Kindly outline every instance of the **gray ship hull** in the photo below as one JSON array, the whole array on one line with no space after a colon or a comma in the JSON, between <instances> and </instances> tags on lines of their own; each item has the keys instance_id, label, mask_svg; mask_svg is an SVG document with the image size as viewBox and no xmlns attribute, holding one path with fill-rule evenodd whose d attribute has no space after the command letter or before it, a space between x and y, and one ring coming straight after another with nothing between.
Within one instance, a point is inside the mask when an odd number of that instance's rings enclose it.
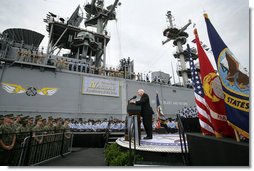
<instances>
[{"instance_id":1,"label":"gray ship hull","mask_svg":"<svg viewBox=\"0 0 254 171\"><path fill-rule=\"evenodd\" d=\"M74 118L108 118L113 117L121 119L125 118L126 114L127 101L136 94L137 89L142 88L150 97L151 105L156 112L156 92L158 92L163 112L167 115L174 115L178 113L178 111L184 107L195 106L193 89L143 82L119 78L83 73L68 71L41 71L38 67L34 67L14 64L12 66L0 69L1 78L0 99L0 113L2 114L9 113L29 115L35 116L39 114L45 117L51 115L55 117ZM93 91L88 90L90 85Z\"/></svg>"}]
</instances>

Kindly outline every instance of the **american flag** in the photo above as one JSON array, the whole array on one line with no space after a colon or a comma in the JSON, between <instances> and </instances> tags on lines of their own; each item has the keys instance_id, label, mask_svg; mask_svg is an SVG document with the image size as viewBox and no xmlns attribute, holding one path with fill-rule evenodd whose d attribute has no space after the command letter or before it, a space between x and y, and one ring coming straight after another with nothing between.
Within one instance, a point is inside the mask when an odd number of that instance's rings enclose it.
<instances>
[{"instance_id":1,"label":"american flag","mask_svg":"<svg viewBox=\"0 0 254 171\"><path fill-rule=\"evenodd\" d=\"M191 78L194 90L195 100L198 113L199 120L201 128L202 133L206 135L214 135L214 130L212 126L210 115L208 108L206 107L207 105L204 98L204 93L200 78L197 71L196 70L190 51L190 48L188 44L187 46L190 57L189 63L190 65L191 72L192 78Z\"/></svg>"}]
</instances>

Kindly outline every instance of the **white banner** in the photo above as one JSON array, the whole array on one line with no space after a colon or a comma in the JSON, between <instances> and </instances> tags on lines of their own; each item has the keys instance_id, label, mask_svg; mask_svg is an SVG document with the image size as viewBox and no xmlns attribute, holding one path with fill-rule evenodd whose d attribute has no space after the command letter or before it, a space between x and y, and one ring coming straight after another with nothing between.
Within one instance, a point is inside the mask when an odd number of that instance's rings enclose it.
<instances>
[{"instance_id":1,"label":"white banner","mask_svg":"<svg viewBox=\"0 0 254 171\"><path fill-rule=\"evenodd\" d=\"M117 80L113 80L100 78L90 77L83 77L83 81L82 92L84 94L90 94L95 95L110 96L119 97L119 81Z\"/></svg>"}]
</instances>

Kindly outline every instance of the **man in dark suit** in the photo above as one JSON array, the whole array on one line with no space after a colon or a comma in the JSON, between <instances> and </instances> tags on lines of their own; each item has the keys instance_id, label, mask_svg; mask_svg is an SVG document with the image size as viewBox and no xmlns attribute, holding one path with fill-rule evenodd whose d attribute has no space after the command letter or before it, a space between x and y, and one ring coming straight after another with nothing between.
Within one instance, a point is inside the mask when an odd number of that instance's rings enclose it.
<instances>
[{"instance_id":1,"label":"man in dark suit","mask_svg":"<svg viewBox=\"0 0 254 171\"><path fill-rule=\"evenodd\" d=\"M139 89L138 91L138 95L141 97L139 101L135 101L133 100L129 102L142 106L141 107L141 115L143 119L143 123L145 130L147 136L143 138L145 139L152 139L152 115L154 114L153 110L150 105L150 103L149 96L145 93L143 89Z\"/></svg>"}]
</instances>

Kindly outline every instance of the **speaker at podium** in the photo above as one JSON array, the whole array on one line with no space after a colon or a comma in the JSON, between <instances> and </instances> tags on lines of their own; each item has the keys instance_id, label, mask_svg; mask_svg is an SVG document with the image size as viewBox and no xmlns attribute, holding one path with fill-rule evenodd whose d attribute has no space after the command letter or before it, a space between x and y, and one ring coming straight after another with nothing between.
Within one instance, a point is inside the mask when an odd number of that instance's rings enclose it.
<instances>
[{"instance_id":1,"label":"speaker at podium","mask_svg":"<svg viewBox=\"0 0 254 171\"><path fill-rule=\"evenodd\" d=\"M135 105L137 104L130 103L130 101L137 98L137 96L133 96L132 98L128 100L127 108L127 112L129 115L129 116L133 115L137 115L140 114L141 110L141 106L139 105Z\"/></svg>"}]
</instances>

